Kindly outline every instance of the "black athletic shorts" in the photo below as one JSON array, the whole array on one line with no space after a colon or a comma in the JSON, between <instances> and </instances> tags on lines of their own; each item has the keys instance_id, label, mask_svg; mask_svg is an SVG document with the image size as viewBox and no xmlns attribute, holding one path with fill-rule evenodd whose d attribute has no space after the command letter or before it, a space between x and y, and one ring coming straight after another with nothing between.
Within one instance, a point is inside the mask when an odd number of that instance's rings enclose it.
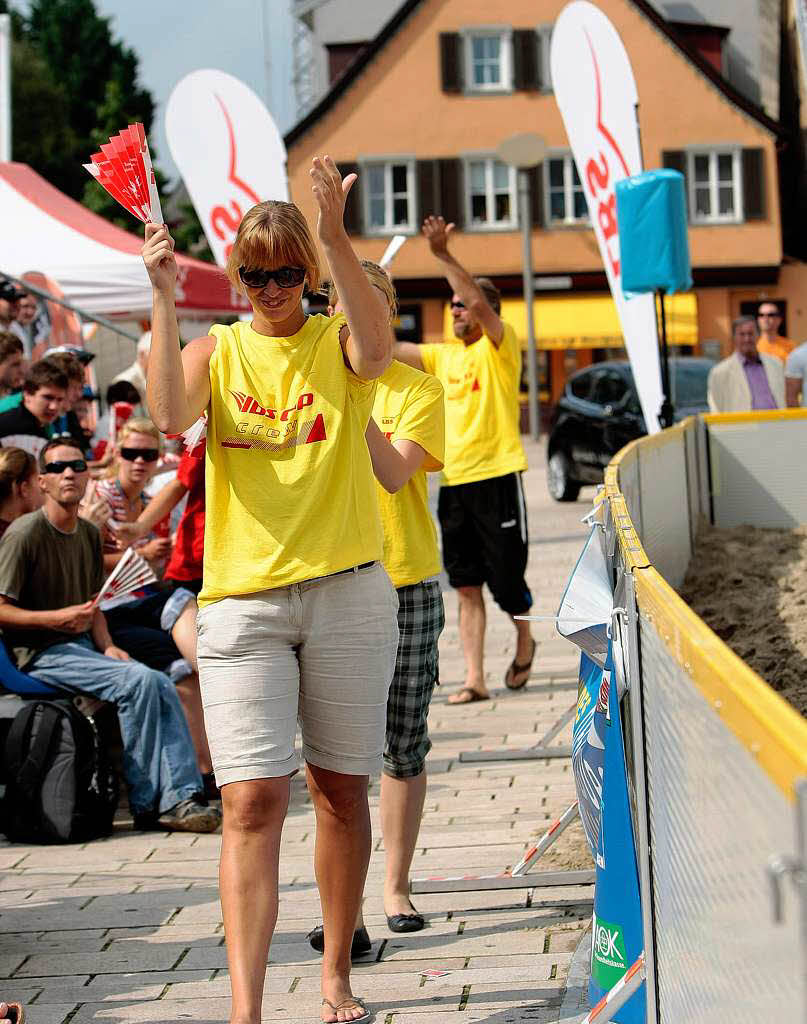
<instances>
[{"instance_id":1,"label":"black athletic shorts","mask_svg":"<svg viewBox=\"0 0 807 1024\"><path fill-rule=\"evenodd\" d=\"M471 483L440 487L438 514L441 529L444 565L452 587L488 585L495 600L502 610L511 615L524 614L532 605L532 596L524 578L527 561L528 546L526 510L520 473L510 474Z\"/></svg>"}]
</instances>

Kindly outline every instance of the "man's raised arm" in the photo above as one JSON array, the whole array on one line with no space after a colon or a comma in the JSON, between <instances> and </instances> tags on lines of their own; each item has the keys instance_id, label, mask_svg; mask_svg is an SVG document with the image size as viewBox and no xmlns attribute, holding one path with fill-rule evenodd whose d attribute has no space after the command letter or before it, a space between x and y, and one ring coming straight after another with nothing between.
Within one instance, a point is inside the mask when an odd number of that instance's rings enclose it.
<instances>
[{"instance_id":1,"label":"man's raised arm","mask_svg":"<svg viewBox=\"0 0 807 1024\"><path fill-rule=\"evenodd\" d=\"M504 329L501 319L486 298L478 284L450 252L448 248L448 238L456 226L452 223L447 224L442 216L430 216L425 219L422 230L429 243L432 253L442 263L443 272L451 288L497 348L503 339Z\"/></svg>"}]
</instances>

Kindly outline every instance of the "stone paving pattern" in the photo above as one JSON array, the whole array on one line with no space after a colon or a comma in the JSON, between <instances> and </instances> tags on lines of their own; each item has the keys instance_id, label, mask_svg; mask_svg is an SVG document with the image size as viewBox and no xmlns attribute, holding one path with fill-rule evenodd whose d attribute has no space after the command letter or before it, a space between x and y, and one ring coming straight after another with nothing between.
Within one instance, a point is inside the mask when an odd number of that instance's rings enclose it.
<instances>
[{"instance_id":1,"label":"stone paving pattern","mask_svg":"<svg viewBox=\"0 0 807 1024\"><path fill-rule=\"evenodd\" d=\"M217 883L220 837L133 832L124 813L112 838L77 846L31 847L0 842L0 998L26 1003L30 1024L84 1024L88 1022L226 1022L229 1009L229 986ZM420 933L398 936L387 929L382 905L383 851L378 818L379 780L373 779L370 792L375 844L365 894L365 918L373 943L372 953L354 966L354 990L366 998L379 1024L452 1024L458 1021L508 1024L580 1021L585 1003L585 958L581 941L590 921L592 890L588 887L426 894L413 897L428 926ZM501 681L514 649L514 632L507 618L488 600L487 668L493 700L463 707L447 705L446 696L462 683L463 663L458 643L455 595L446 591L447 626L441 642L441 682L429 715L434 747L429 760L429 790L412 876L496 874L513 865L575 797L568 759L462 764L457 757L465 749L530 747L575 702L576 649L557 636L553 622L535 623L539 646L533 679L525 691L509 693ZM312 868L314 820L301 774L297 776L282 839L280 913L267 971L263 1019L310 1023L319 1017L318 960L304 936L321 917ZM591 490L576 504L557 505L546 495L543 448L527 444L531 469L524 476L530 525L530 579L537 614L553 615L587 532L581 522ZM561 840L564 850L582 849L582 831L576 823ZM569 727L553 742L569 744Z\"/></svg>"}]
</instances>

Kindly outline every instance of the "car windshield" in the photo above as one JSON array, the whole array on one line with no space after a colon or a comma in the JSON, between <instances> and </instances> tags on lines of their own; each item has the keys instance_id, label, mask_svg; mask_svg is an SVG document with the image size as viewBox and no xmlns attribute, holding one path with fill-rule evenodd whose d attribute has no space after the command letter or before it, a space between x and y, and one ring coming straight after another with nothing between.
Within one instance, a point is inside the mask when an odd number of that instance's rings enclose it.
<instances>
[{"instance_id":1,"label":"car windshield","mask_svg":"<svg viewBox=\"0 0 807 1024\"><path fill-rule=\"evenodd\" d=\"M707 383L708 373L712 364L705 360L701 360L690 362L677 361L671 366L672 400L674 407L679 408L707 407Z\"/></svg>"}]
</instances>

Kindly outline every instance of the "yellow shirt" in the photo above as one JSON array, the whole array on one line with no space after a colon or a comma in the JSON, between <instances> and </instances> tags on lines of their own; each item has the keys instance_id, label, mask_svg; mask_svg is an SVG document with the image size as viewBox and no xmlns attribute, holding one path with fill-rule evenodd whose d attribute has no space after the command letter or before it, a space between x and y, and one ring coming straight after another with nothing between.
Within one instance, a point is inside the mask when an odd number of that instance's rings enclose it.
<instances>
[{"instance_id":1,"label":"yellow shirt","mask_svg":"<svg viewBox=\"0 0 807 1024\"><path fill-rule=\"evenodd\" d=\"M396 588L418 583L440 572L440 561L435 527L429 510L426 472L440 470L443 465L445 438L443 388L437 378L395 361L379 379L371 417L390 442L409 440L421 446L427 452L423 465L396 494L390 494L377 482L377 493L384 535L383 565Z\"/></svg>"},{"instance_id":2,"label":"yellow shirt","mask_svg":"<svg viewBox=\"0 0 807 1024\"><path fill-rule=\"evenodd\" d=\"M788 356L796 346L796 343L782 336L777 336L771 343L762 337L758 338L757 349L759 353L765 354L776 357L785 363Z\"/></svg>"},{"instance_id":3,"label":"yellow shirt","mask_svg":"<svg viewBox=\"0 0 807 1024\"><path fill-rule=\"evenodd\" d=\"M374 401L375 381L362 381L346 367L338 338L345 317L309 316L300 331L287 339L258 335L248 324L214 325L210 333L218 340L210 362L211 393L206 452L206 516L203 588L199 602L202 606L225 597L291 585L382 557L383 541L371 463L364 435Z\"/></svg>"},{"instance_id":4,"label":"yellow shirt","mask_svg":"<svg viewBox=\"0 0 807 1024\"><path fill-rule=\"evenodd\" d=\"M514 330L509 324L504 324L504 334L499 348L486 336L467 346L460 341L420 345L420 351L424 369L438 378L444 387L446 403L446 449L444 482L448 485L474 482L525 470L527 465L520 435L519 385L521 369L521 352Z\"/></svg>"}]
</instances>

